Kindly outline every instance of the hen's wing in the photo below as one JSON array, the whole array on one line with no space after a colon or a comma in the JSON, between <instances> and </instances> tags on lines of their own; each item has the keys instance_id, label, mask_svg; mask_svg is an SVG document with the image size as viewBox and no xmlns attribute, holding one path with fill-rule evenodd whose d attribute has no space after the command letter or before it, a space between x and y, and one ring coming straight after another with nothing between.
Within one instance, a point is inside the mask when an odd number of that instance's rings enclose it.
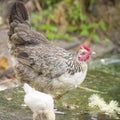
<instances>
[{"instance_id":1,"label":"hen's wing","mask_svg":"<svg viewBox=\"0 0 120 120\"><path fill-rule=\"evenodd\" d=\"M68 52L61 48L55 46L51 44L46 44L48 45L43 44L39 44L35 46L25 46L25 48L21 48L20 46L19 51L17 54L17 60L23 64L24 64L30 67L35 71L39 73L41 73L45 76L51 78L57 77L63 74L68 70L70 66L69 67L69 62L68 62L71 57L72 60L72 55Z\"/></svg>"},{"instance_id":2,"label":"hen's wing","mask_svg":"<svg viewBox=\"0 0 120 120\"><path fill-rule=\"evenodd\" d=\"M47 40L45 36L42 35L42 34L35 31L31 30L30 26L28 22L28 14L26 9L23 4L24 3L18 2L16 2L13 6L11 12L9 20L10 26L9 37L11 44L13 44L15 46L14 51L13 53L17 60L18 61L25 65L30 67L35 71L38 73L51 78L57 77L68 71L69 66L68 68L68 60L72 58L72 56L70 53L63 49L59 47L57 47Z\"/></svg>"}]
</instances>

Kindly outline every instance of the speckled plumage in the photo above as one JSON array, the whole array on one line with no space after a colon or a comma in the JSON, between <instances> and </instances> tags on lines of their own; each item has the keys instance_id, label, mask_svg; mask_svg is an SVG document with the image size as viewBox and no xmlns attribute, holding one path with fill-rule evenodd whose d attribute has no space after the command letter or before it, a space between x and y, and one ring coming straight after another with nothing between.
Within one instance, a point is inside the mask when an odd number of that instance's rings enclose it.
<instances>
[{"instance_id":1,"label":"speckled plumage","mask_svg":"<svg viewBox=\"0 0 120 120\"><path fill-rule=\"evenodd\" d=\"M9 46L11 56L13 57L16 62L15 62L14 66L16 73L18 79L22 81L28 82L38 86L40 90L55 89L61 88L64 89L72 89L76 87L82 83L85 78L87 70L87 66L86 62L82 61L82 62L78 61L77 55L74 55L62 48L55 46L54 44L47 40L47 38L43 35L42 34L32 30L28 21L28 15L24 6L21 2L16 2L13 6L11 12L9 22L10 22L9 39ZM79 53L81 52L80 50Z\"/></svg>"}]
</instances>

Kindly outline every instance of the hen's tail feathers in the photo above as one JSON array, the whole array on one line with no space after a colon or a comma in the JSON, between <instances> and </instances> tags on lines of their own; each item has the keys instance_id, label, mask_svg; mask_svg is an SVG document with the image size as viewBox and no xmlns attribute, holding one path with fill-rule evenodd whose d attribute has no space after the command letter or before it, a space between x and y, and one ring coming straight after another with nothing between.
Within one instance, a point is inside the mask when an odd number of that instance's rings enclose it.
<instances>
[{"instance_id":1,"label":"hen's tail feathers","mask_svg":"<svg viewBox=\"0 0 120 120\"><path fill-rule=\"evenodd\" d=\"M24 90L26 94L30 93L34 91L34 89L26 83L25 83L23 87Z\"/></svg>"},{"instance_id":2,"label":"hen's tail feathers","mask_svg":"<svg viewBox=\"0 0 120 120\"><path fill-rule=\"evenodd\" d=\"M13 4L13 5L10 12L9 19L9 24L16 20L21 23L23 23L28 20L29 20L29 18L27 10L22 2L18 1L14 3Z\"/></svg>"}]
</instances>

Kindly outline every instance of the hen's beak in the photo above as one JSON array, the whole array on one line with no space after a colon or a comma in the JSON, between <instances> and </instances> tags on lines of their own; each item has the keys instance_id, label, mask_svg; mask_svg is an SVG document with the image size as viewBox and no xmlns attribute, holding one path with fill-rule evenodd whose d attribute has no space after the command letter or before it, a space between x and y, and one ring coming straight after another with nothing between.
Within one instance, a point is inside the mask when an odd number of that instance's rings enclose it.
<instances>
[{"instance_id":1,"label":"hen's beak","mask_svg":"<svg viewBox=\"0 0 120 120\"><path fill-rule=\"evenodd\" d=\"M97 53L93 51L92 53L91 51L91 55L95 55Z\"/></svg>"}]
</instances>

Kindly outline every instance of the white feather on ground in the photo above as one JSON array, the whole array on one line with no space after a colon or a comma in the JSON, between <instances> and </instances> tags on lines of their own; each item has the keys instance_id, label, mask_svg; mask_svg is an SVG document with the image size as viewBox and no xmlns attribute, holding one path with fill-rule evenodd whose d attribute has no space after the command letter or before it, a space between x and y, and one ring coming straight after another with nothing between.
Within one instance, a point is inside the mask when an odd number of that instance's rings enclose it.
<instances>
[{"instance_id":1,"label":"white feather on ground","mask_svg":"<svg viewBox=\"0 0 120 120\"><path fill-rule=\"evenodd\" d=\"M44 113L47 119L48 120L55 120L54 105L54 101L52 97L52 96L49 95L41 92L37 91L27 84L25 83L23 87L24 90L26 94L24 98L24 101L27 106L32 110L33 114L33 120L35 120L35 119L37 116L38 115L42 116L43 112Z\"/></svg>"}]
</instances>

